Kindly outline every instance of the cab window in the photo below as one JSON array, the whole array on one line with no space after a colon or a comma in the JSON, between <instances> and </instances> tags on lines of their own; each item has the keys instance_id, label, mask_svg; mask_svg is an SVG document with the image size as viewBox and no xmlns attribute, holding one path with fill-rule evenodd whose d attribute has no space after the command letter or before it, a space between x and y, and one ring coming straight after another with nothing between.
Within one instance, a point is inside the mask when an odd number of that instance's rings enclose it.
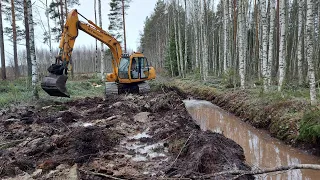
<instances>
[{"instance_id":1,"label":"cab window","mask_svg":"<svg viewBox=\"0 0 320 180\"><path fill-rule=\"evenodd\" d=\"M129 57L125 57L127 58L121 58L119 66L119 77L123 79L127 79L129 78L128 74L130 61Z\"/></svg>"}]
</instances>

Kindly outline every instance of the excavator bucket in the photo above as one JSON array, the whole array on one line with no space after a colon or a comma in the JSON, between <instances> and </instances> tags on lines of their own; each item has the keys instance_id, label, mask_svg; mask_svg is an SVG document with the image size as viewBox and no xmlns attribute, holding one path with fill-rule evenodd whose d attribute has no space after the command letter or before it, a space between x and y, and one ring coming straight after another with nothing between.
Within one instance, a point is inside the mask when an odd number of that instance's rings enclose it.
<instances>
[{"instance_id":1,"label":"excavator bucket","mask_svg":"<svg viewBox=\"0 0 320 180\"><path fill-rule=\"evenodd\" d=\"M67 92L66 86L66 82L68 78L66 75L58 75L52 74L50 73L49 75L42 79L41 86L43 90L47 92L50 96L66 97L70 97L70 96Z\"/></svg>"}]
</instances>

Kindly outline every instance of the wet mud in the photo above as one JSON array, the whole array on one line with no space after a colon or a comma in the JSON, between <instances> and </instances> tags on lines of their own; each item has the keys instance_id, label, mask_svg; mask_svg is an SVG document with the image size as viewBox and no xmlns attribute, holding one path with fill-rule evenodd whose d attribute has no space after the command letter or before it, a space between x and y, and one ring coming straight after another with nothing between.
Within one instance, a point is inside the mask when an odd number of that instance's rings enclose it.
<instances>
[{"instance_id":1,"label":"wet mud","mask_svg":"<svg viewBox=\"0 0 320 180\"><path fill-rule=\"evenodd\" d=\"M187 178L198 179L205 175L230 170L250 170L249 166L245 164L245 158L243 150L238 144L218 133L203 131L196 124L185 109L183 101L186 97L172 89L165 88L160 91L153 92L143 95L121 95L108 98L87 98L65 103L53 102L46 106L23 106L13 107L0 113L0 179L104 179L117 178L126 179L179 178ZM212 179L231 179L230 174L218 177L212 176ZM252 176L244 176L239 179L252 179Z\"/></svg>"}]
</instances>

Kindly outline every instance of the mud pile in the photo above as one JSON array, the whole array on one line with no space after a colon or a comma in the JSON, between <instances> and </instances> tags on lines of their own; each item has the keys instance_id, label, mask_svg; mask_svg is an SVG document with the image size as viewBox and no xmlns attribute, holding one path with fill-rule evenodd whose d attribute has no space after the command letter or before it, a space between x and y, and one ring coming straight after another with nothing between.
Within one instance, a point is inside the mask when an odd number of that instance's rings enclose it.
<instances>
[{"instance_id":1,"label":"mud pile","mask_svg":"<svg viewBox=\"0 0 320 180\"><path fill-rule=\"evenodd\" d=\"M134 179L139 178L148 179L156 177L193 178L200 178L204 175L230 170L249 170L250 168L244 163L245 159L242 148L234 142L220 134L209 132L202 132L188 114L182 101L185 97L168 88L158 92L154 92L144 95L121 95L105 99L99 98L87 98L66 103L52 102L50 106L40 107L15 107L3 112L0 120L0 178L5 179L15 178L34 179L94 179L127 178ZM212 177L218 179L228 179L232 176L227 176ZM246 176L241 179L252 179Z\"/></svg>"}]
</instances>

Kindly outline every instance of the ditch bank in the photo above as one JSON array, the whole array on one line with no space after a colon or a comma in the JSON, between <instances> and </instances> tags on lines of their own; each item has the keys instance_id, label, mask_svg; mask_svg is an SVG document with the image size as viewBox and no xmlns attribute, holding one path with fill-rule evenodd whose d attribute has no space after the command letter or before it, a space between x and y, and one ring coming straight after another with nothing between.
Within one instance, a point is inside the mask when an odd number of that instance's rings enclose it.
<instances>
[{"instance_id":1,"label":"ditch bank","mask_svg":"<svg viewBox=\"0 0 320 180\"><path fill-rule=\"evenodd\" d=\"M222 91L216 88L188 81L178 80L174 80L169 83L156 83L156 86L174 88L182 94L195 98L209 101L215 104L225 110L236 115L246 122L257 128L264 129L268 131L273 136L292 146L303 150L314 155L320 156L320 138L319 133L315 133L317 126L312 127L313 125L320 124L320 112L318 108L310 106L309 102L303 99L294 98L288 99L280 97L278 98L271 95L264 95L248 90L239 90L227 89ZM305 126L303 130L301 130L301 126ZM300 132L304 133L302 136Z\"/></svg>"},{"instance_id":2,"label":"ditch bank","mask_svg":"<svg viewBox=\"0 0 320 180\"><path fill-rule=\"evenodd\" d=\"M243 149L233 141L220 134L207 131L203 132L194 122L186 110L182 101L186 96L169 88L162 88L162 90L142 95L120 95L106 99L100 98L86 98L65 103L57 102L50 103L46 106L17 106L0 112L0 137L1 141L0 148L0 179L7 179L126 179L175 178L201 178L205 176L214 179L229 179L233 177L227 174L216 176L211 174L223 171L234 170L251 170L249 166L244 163L245 159ZM243 176L239 179L254 179L250 176Z\"/></svg>"}]
</instances>

